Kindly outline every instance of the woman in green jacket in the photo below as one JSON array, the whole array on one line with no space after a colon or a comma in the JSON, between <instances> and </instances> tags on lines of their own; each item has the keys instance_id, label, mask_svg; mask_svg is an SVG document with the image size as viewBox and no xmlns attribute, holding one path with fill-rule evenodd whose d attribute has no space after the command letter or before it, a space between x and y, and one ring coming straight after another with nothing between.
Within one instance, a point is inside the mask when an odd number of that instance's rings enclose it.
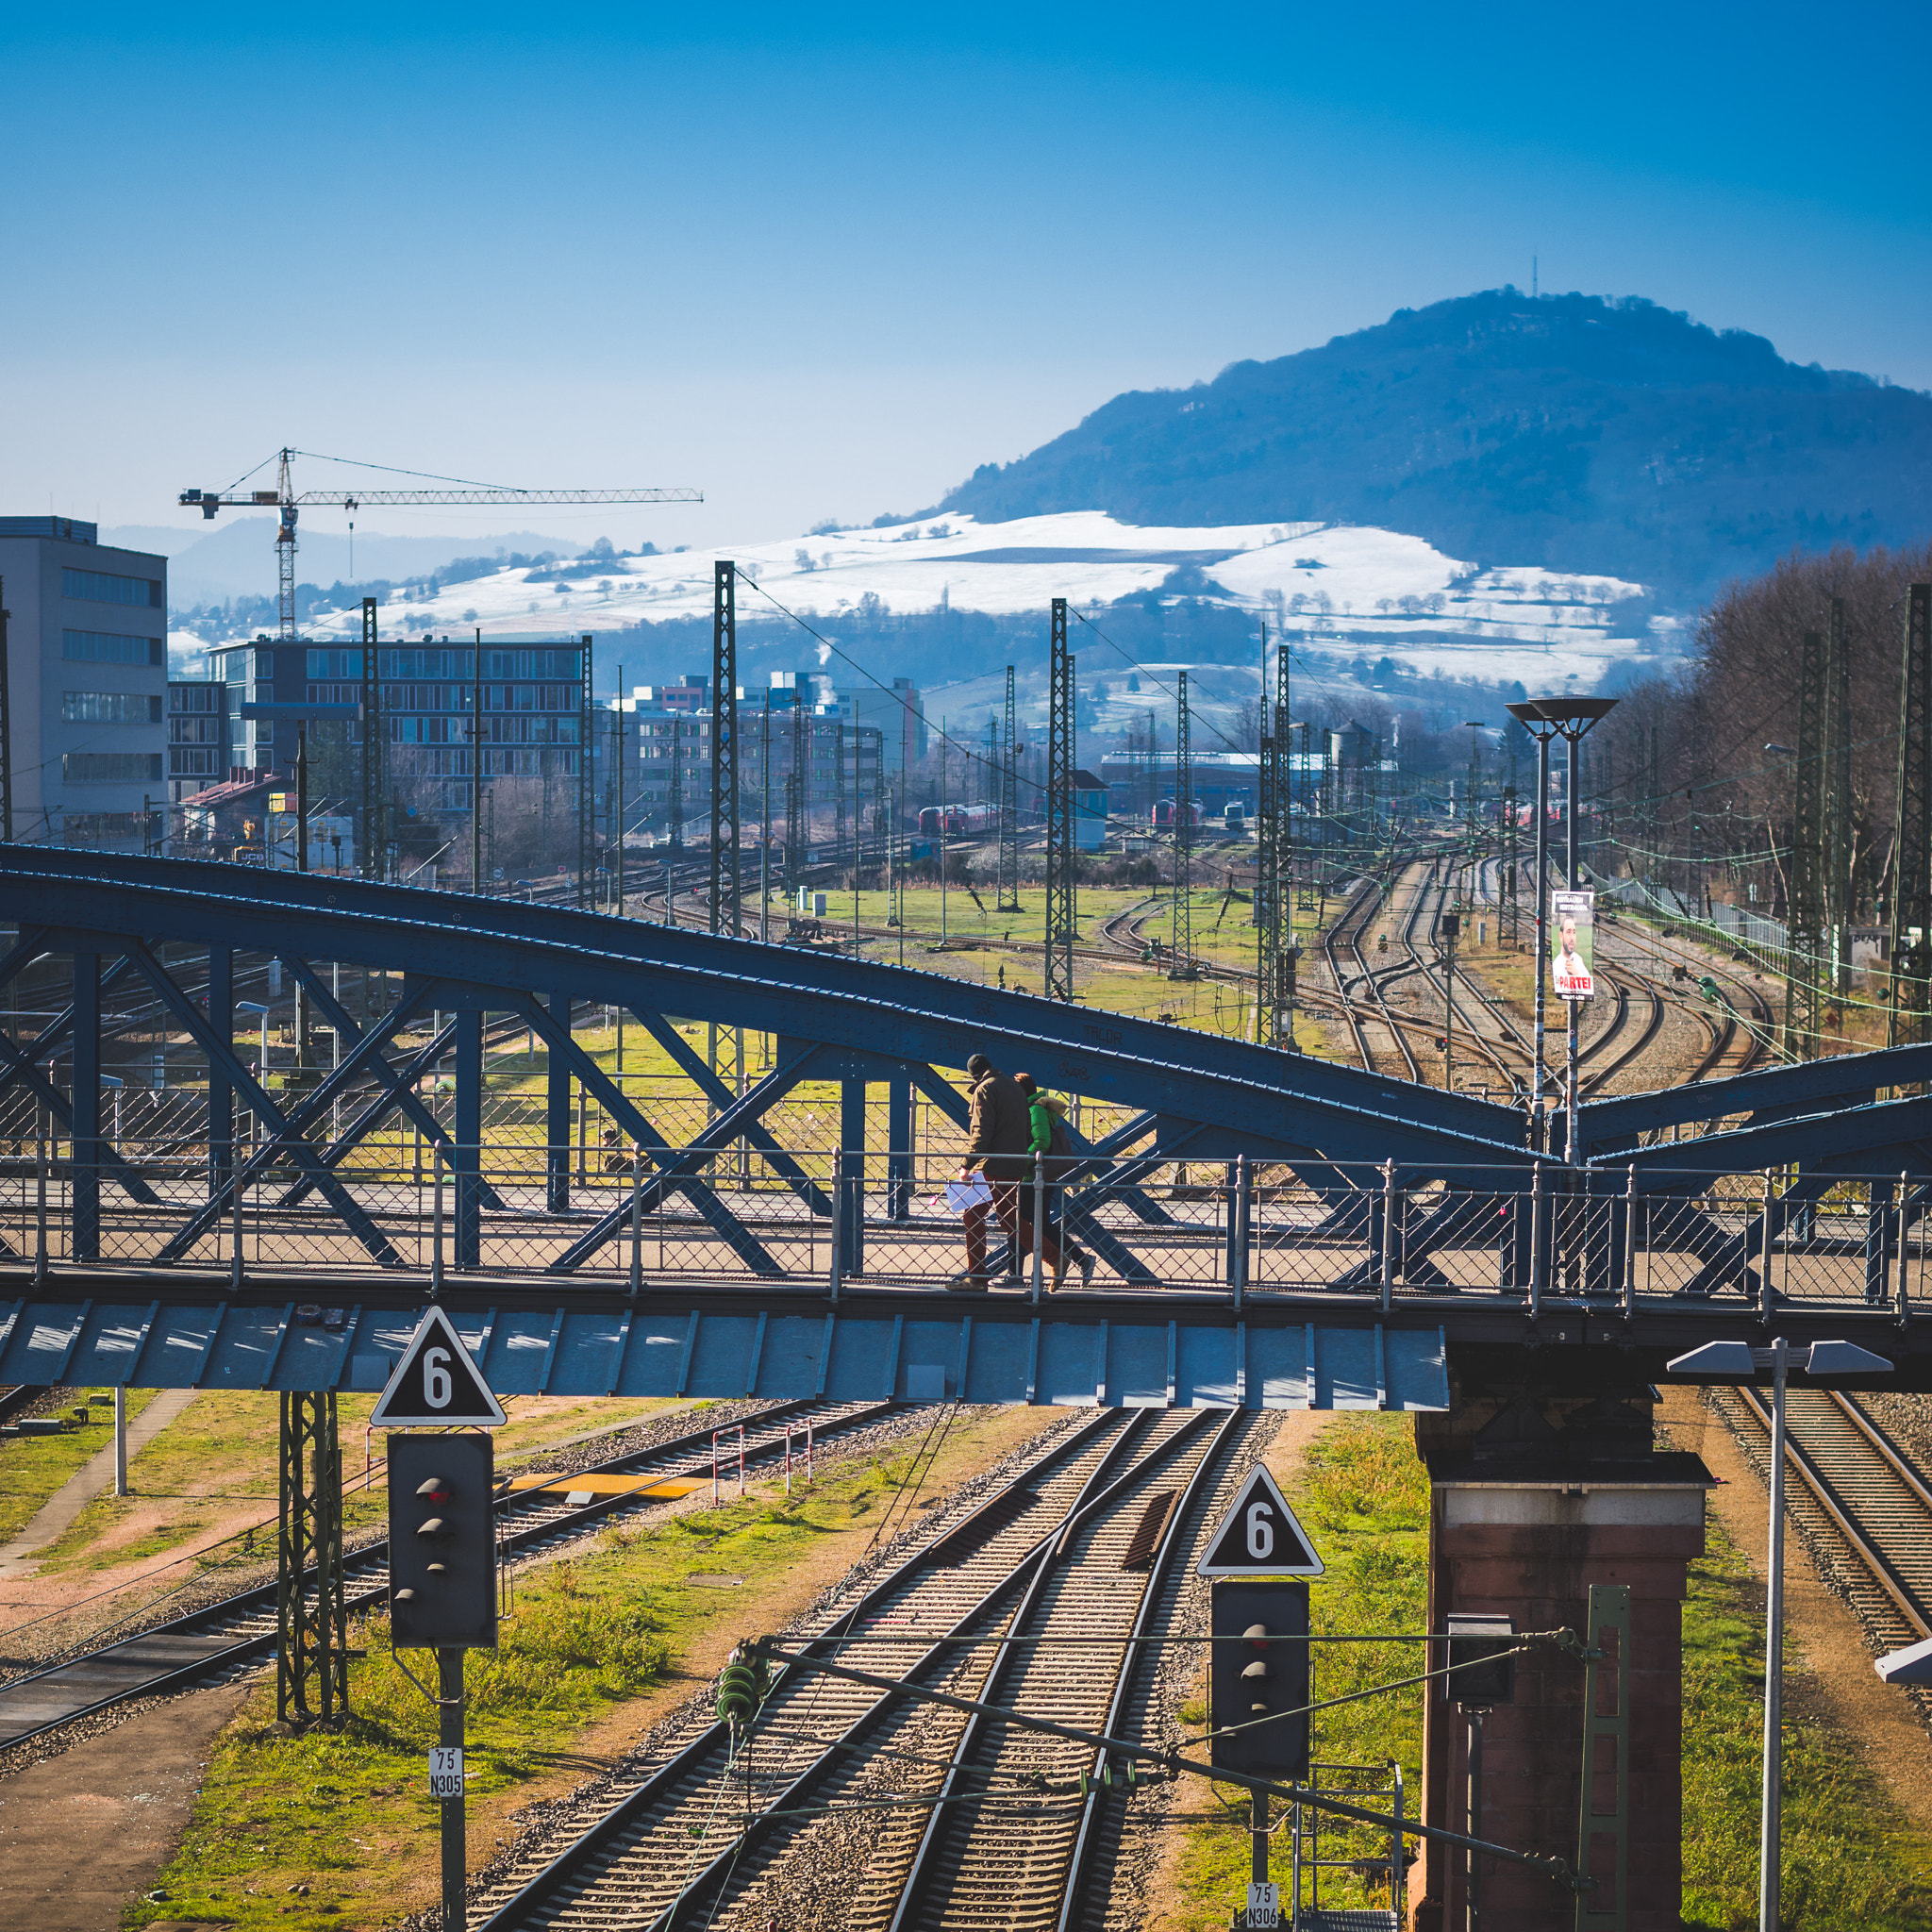
<instances>
[{"instance_id":1,"label":"woman in green jacket","mask_svg":"<svg viewBox=\"0 0 1932 1932\"><path fill-rule=\"evenodd\" d=\"M1041 1093L1031 1074L1020 1073L1013 1077L1028 1102L1031 1132L1027 1156L1030 1169L1033 1156L1041 1156L1048 1189L1041 1238L1042 1257L1052 1271L1051 1288L1058 1291L1063 1284L1068 1260L1080 1270L1082 1287L1091 1286L1095 1257L1069 1239L1062 1242L1053 1190L1063 1183L1063 1176L1074 1163L1074 1151L1063 1123L1065 1102ZM1021 1182L1021 1209L1023 1224L1031 1221L1032 1192L1029 1178ZM1030 1251L1030 1226L1023 1225L1021 1238Z\"/></svg>"}]
</instances>

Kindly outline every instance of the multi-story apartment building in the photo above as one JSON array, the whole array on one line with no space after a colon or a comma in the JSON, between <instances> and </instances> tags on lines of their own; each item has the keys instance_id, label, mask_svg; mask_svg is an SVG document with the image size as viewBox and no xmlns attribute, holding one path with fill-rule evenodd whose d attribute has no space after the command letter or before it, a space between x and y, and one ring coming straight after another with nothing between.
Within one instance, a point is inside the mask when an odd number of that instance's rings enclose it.
<instances>
[{"instance_id":1,"label":"multi-story apartment building","mask_svg":"<svg viewBox=\"0 0 1932 1932\"><path fill-rule=\"evenodd\" d=\"M577 778L583 734L590 637L531 636L468 641L444 639L382 642L377 654L380 717L386 736L384 768L388 791L413 790L434 810L459 813L473 801L475 733L480 693L483 777ZM213 652L226 693L232 778L292 773L299 733L308 733L312 763L324 745L359 746L362 654L360 644L281 643L265 638Z\"/></svg>"},{"instance_id":2,"label":"multi-story apartment building","mask_svg":"<svg viewBox=\"0 0 1932 1932\"><path fill-rule=\"evenodd\" d=\"M14 837L25 841L138 847L154 835L158 809L167 797L166 559L158 555L100 546L96 525L65 517L0 517L0 603L7 610L8 700Z\"/></svg>"}]
</instances>

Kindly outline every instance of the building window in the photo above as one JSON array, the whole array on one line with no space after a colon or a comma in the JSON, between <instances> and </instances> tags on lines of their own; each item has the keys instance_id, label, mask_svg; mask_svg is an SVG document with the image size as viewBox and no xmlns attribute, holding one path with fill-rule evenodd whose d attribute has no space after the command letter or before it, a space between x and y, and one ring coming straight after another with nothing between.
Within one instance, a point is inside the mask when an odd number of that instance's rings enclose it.
<instances>
[{"instance_id":1,"label":"building window","mask_svg":"<svg viewBox=\"0 0 1932 1932\"><path fill-rule=\"evenodd\" d=\"M160 723L162 718L162 699L157 695L64 691L62 694L62 722L133 724Z\"/></svg>"},{"instance_id":2,"label":"building window","mask_svg":"<svg viewBox=\"0 0 1932 1932\"><path fill-rule=\"evenodd\" d=\"M62 595L68 599L159 608L164 603L160 583L150 580L71 568L62 568Z\"/></svg>"},{"instance_id":3,"label":"building window","mask_svg":"<svg viewBox=\"0 0 1932 1932\"><path fill-rule=\"evenodd\" d=\"M166 662L162 639L135 637L69 629L62 631L62 657L64 660L161 666Z\"/></svg>"},{"instance_id":4,"label":"building window","mask_svg":"<svg viewBox=\"0 0 1932 1932\"><path fill-rule=\"evenodd\" d=\"M360 679L362 669L360 647L350 649L309 649L307 654L307 676L311 679L331 679L335 678Z\"/></svg>"},{"instance_id":5,"label":"building window","mask_svg":"<svg viewBox=\"0 0 1932 1932\"><path fill-rule=\"evenodd\" d=\"M216 713L222 708L220 700L225 688L215 683L172 683L169 688L169 709L175 714Z\"/></svg>"},{"instance_id":6,"label":"building window","mask_svg":"<svg viewBox=\"0 0 1932 1932\"><path fill-rule=\"evenodd\" d=\"M163 775L163 753L76 753L63 755L62 776L67 783L133 783L161 779Z\"/></svg>"}]
</instances>

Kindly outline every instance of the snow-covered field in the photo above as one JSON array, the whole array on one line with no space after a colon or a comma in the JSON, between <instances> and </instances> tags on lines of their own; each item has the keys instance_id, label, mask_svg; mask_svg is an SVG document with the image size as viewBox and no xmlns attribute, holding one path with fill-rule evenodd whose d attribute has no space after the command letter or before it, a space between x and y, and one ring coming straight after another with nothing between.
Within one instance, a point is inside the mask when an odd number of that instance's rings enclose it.
<instances>
[{"instance_id":1,"label":"snow-covered field","mask_svg":"<svg viewBox=\"0 0 1932 1932\"><path fill-rule=\"evenodd\" d=\"M1415 538L1372 527L1291 524L1199 527L1134 527L1098 511L1062 513L987 525L958 515L711 550L614 558L592 578L535 583L523 567L452 585L437 596L386 605L383 628L389 636L604 629L711 613L714 561L727 556L740 565L739 616L748 620L774 602L835 634L840 619L872 597L901 613L949 606L998 614L1043 611L1056 595L1089 612L1126 595L1161 590L1177 569L1189 574L1169 588L1244 608L1301 636L1309 649L1374 658L1386 651L1420 675L1591 688L1612 662L1675 655L1678 635L1669 621L1649 618L1642 587L1609 577L1460 562ZM344 611L309 620L310 634L348 636L359 629L359 613Z\"/></svg>"}]
</instances>

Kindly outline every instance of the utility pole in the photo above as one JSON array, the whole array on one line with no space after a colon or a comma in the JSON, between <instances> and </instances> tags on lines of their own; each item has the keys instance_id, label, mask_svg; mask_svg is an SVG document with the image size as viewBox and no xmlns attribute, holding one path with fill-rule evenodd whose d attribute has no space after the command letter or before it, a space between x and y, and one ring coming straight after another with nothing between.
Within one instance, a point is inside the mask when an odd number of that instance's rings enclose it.
<instances>
[{"instance_id":1,"label":"utility pole","mask_svg":"<svg viewBox=\"0 0 1932 1932\"><path fill-rule=\"evenodd\" d=\"M735 628L735 563L724 559L715 564L710 782L710 893L709 930L715 934L724 929L726 891L732 900L728 930L736 934L741 881L740 860L740 786Z\"/></svg>"},{"instance_id":2,"label":"utility pole","mask_svg":"<svg viewBox=\"0 0 1932 1932\"><path fill-rule=\"evenodd\" d=\"M1824 796L1825 773L1824 732L1827 690L1825 640L1819 632L1808 631L1802 636L1797 746L1793 766L1793 840L1788 916L1785 1033L1788 1053L1795 1059L1815 1058L1820 1024L1818 964L1823 942L1824 836Z\"/></svg>"},{"instance_id":3,"label":"utility pole","mask_svg":"<svg viewBox=\"0 0 1932 1932\"><path fill-rule=\"evenodd\" d=\"M999 836L996 909L1005 912L1021 910L1018 895L1017 737L1015 667L1009 663L1006 668L1003 754L998 777Z\"/></svg>"},{"instance_id":4,"label":"utility pole","mask_svg":"<svg viewBox=\"0 0 1932 1932\"><path fill-rule=\"evenodd\" d=\"M808 706L808 691L793 691L791 769L787 781L786 803L786 852L788 898L795 904L797 891L803 885L805 831L808 803L808 794L811 727Z\"/></svg>"},{"instance_id":5,"label":"utility pole","mask_svg":"<svg viewBox=\"0 0 1932 1932\"><path fill-rule=\"evenodd\" d=\"M1928 980L1932 980L1932 583L1908 586L1903 638L1895 796L1895 831L1891 865L1889 947L1892 996L1888 1031L1888 1044L1917 1044L1927 1037Z\"/></svg>"},{"instance_id":6,"label":"utility pole","mask_svg":"<svg viewBox=\"0 0 1932 1932\"><path fill-rule=\"evenodd\" d=\"M1075 658L1068 651L1067 599L1053 598L1051 613L1046 816L1046 886L1043 996L1070 1002L1074 996L1072 952L1075 924L1074 852L1073 827L1075 726L1074 708Z\"/></svg>"},{"instance_id":7,"label":"utility pole","mask_svg":"<svg viewBox=\"0 0 1932 1932\"><path fill-rule=\"evenodd\" d=\"M1848 927L1851 916L1851 748L1849 657L1843 598L1834 597L1829 602L1825 686L1825 756L1823 770L1824 855L1823 874L1825 952L1831 997L1842 998L1848 991Z\"/></svg>"}]
</instances>

